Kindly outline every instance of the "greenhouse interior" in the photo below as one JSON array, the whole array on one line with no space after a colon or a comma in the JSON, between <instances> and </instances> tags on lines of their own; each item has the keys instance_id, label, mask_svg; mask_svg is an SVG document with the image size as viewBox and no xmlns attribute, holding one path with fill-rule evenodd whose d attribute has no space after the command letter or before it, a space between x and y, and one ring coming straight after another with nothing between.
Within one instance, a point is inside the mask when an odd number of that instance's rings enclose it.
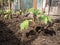
<instances>
[{"instance_id":1,"label":"greenhouse interior","mask_svg":"<svg viewBox=\"0 0 60 45\"><path fill-rule=\"evenodd\" d=\"M0 0L0 45L60 45L60 0Z\"/></svg>"}]
</instances>

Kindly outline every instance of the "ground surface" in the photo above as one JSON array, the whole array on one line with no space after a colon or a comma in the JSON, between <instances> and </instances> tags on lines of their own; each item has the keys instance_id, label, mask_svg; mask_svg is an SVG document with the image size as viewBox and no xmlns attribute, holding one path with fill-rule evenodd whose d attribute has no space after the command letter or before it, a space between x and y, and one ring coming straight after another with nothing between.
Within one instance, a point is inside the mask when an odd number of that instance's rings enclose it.
<instances>
[{"instance_id":1,"label":"ground surface","mask_svg":"<svg viewBox=\"0 0 60 45\"><path fill-rule=\"evenodd\" d=\"M47 29L43 29L47 31L41 31L40 33L36 32L35 32L32 30L28 32L24 31L26 32L21 32L23 33L22 36L20 32L17 31L21 29L19 27L19 23L21 23L24 19L21 17L17 18L19 17L14 17L13 19L9 20L1 20L0 23L0 45L60 45L60 23L57 22L56 24L56 21L52 27L48 27L50 28L54 28L49 30Z\"/></svg>"}]
</instances>

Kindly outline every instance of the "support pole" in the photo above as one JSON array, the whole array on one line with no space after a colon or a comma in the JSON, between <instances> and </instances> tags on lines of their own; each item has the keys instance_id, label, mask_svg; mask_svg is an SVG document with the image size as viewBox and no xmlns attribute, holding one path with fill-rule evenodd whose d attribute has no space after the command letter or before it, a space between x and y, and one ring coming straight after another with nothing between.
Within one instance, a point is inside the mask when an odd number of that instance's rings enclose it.
<instances>
[{"instance_id":1,"label":"support pole","mask_svg":"<svg viewBox=\"0 0 60 45\"><path fill-rule=\"evenodd\" d=\"M10 11L11 9L11 0L8 0L8 5Z\"/></svg>"},{"instance_id":2,"label":"support pole","mask_svg":"<svg viewBox=\"0 0 60 45\"><path fill-rule=\"evenodd\" d=\"M33 0L33 8L36 9L37 9L37 0Z\"/></svg>"}]
</instances>

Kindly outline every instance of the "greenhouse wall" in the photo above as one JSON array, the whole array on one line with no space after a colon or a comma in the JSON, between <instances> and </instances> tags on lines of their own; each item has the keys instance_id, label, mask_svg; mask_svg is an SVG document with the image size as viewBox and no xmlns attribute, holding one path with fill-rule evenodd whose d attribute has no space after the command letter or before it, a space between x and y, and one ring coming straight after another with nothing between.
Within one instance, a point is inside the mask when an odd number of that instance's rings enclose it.
<instances>
[{"instance_id":1,"label":"greenhouse wall","mask_svg":"<svg viewBox=\"0 0 60 45\"><path fill-rule=\"evenodd\" d=\"M21 0L21 7L22 11L23 9L32 8L33 6L33 0Z\"/></svg>"},{"instance_id":2,"label":"greenhouse wall","mask_svg":"<svg viewBox=\"0 0 60 45\"><path fill-rule=\"evenodd\" d=\"M34 7L33 6L33 0L14 0L14 2L12 4L12 9L14 10L18 10L22 9L22 10L30 8ZM50 8L50 12L49 13L52 15L60 15L60 0L51 0L52 2ZM42 10L42 8L45 8L46 14L48 14L49 7L49 0L37 0L37 9ZM45 4L46 5L46 9L45 6ZM47 3L47 6L46 4Z\"/></svg>"},{"instance_id":3,"label":"greenhouse wall","mask_svg":"<svg viewBox=\"0 0 60 45\"><path fill-rule=\"evenodd\" d=\"M16 10L21 8L22 10L30 8L34 7L33 6L33 0L14 0L14 2L12 4L12 9ZM43 5L43 0L37 0L37 9L42 9Z\"/></svg>"},{"instance_id":4,"label":"greenhouse wall","mask_svg":"<svg viewBox=\"0 0 60 45\"><path fill-rule=\"evenodd\" d=\"M51 15L60 15L60 0L52 0L50 12Z\"/></svg>"},{"instance_id":5,"label":"greenhouse wall","mask_svg":"<svg viewBox=\"0 0 60 45\"><path fill-rule=\"evenodd\" d=\"M12 10L17 11L15 10L20 10L20 0L14 0L14 2L12 4Z\"/></svg>"},{"instance_id":6,"label":"greenhouse wall","mask_svg":"<svg viewBox=\"0 0 60 45\"><path fill-rule=\"evenodd\" d=\"M42 10L43 6L43 0L37 0L37 9L38 9Z\"/></svg>"},{"instance_id":7,"label":"greenhouse wall","mask_svg":"<svg viewBox=\"0 0 60 45\"><path fill-rule=\"evenodd\" d=\"M32 8L33 6L33 0L21 0L21 9L23 9ZM37 9L42 9L43 5L43 0L37 0Z\"/></svg>"}]
</instances>

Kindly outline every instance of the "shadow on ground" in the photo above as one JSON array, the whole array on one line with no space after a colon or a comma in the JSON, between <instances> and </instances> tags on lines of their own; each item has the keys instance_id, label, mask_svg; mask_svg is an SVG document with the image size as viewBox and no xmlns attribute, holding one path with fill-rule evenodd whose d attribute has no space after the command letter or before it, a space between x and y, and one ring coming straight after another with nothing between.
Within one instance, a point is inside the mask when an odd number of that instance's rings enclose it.
<instances>
[{"instance_id":1,"label":"shadow on ground","mask_svg":"<svg viewBox=\"0 0 60 45\"><path fill-rule=\"evenodd\" d=\"M0 45L20 45L20 40L18 40L18 38L14 35L12 34L14 34L7 26L4 22L0 21ZM12 37L10 36L13 35Z\"/></svg>"},{"instance_id":2,"label":"shadow on ground","mask_svg":"<svg viewBox=\"0 0 60 45\"><path fill-rule=\"evenodd\" d=\"M36 29L37 32L39 33L43 32L43 35L47 36L51 35L50 36L56 35L56 33L53 28L50 29L46 28L48 29L44 29L44 27L37 26Z\"/></svg>"}]
</instances>

